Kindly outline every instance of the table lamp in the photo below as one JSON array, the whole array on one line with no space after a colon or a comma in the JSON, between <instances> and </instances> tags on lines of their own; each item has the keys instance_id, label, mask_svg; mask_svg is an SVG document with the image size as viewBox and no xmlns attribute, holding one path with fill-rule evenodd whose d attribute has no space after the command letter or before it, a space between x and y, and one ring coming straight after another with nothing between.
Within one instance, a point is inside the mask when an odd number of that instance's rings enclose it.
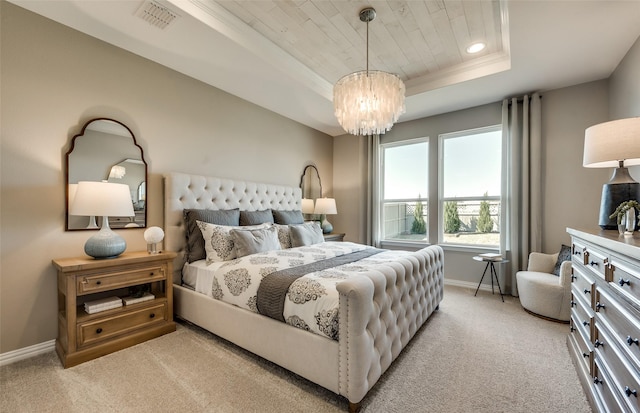
<instances>
[{"instance_id":1,"label":"table lamp","mask_svg":"<svg viewBox=\"0 0 640 413\"><path fill-rule=\"evenodd\" d=\"M102 216L102 226L99 232L86 241L84 248L86 254L97 259L113 258L118 256L126 250L126 242L123 237L110 230L108 216L115 216L130 217L134 216L133 204L128 185L104 182L80 181L70 208L70 215L97 216Z\"/></svg>"},{"instance_id":2,"label":"table lamp","mask_svg":"<svg viewBox=\"0 0 640 413\"><path fill-rule=\"evenodd\" d=\"M318 214L321 215L321 226L324 234L333 232L333 227L331 223L326 219L326 215L331 214L337 214L337 209L335 199L331 198L318 198L315 203L314 214Z\"/></svg>"}]
</instances>

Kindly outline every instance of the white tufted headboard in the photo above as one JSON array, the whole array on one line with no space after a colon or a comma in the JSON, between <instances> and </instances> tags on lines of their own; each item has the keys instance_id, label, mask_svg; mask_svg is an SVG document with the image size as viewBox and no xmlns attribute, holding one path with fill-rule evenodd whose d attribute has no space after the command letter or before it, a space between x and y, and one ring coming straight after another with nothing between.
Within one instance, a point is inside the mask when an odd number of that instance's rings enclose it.
<instances>
[{"instance_id":1,"label":"white tufted headboard","mask_svg":"<svg viewBox=\"0 0 640 413\"><path fill-rule=\"evenodd\" d=\"M179 173L171 173L164 176L164 229L165 233L164 248L179 254L174 262L174 270L173 281L177 284L181 284L181 272L185 261L184 252L186 241L185 228L183 214L183 209L208 209L217 210L238 208L242 210L252 211L268 209L281 210L299 210L301 206L301 188L282 186Z\"/></svg>"}]
</instances>

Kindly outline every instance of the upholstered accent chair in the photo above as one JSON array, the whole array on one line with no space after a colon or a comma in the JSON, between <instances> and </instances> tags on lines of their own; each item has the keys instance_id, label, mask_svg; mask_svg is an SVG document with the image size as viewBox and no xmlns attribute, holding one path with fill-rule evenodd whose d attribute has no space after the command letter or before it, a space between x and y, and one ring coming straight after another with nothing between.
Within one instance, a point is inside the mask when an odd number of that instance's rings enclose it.
<instances>
[{"instance_id":1,"label":"upholstered accent chair","mask_svg":"<svg viewBox=\"0 0 640 413\"><path fill-rule=\"evenodd\" d=\"M570 318L571 286L571 260L557 261L560 253L552 254L533 252L529 255L528 267L526 271L519 271L516 275L519 297L522 307L531 314L555 321L568 322ZM557 275L553 273L555 268Z\"/></svg>"}]
</instances>

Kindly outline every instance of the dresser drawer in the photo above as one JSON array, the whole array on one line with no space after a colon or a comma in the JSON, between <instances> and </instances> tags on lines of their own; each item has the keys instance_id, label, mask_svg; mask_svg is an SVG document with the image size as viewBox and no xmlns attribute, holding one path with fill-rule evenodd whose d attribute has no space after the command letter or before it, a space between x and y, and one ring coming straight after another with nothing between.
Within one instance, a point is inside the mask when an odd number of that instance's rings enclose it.
<instances>
[{"instance_id":1,"label":"dresser drawer","mask_svg":"<svg viewBox=\"0 0 640 413\"><path fill-rule=\"evenodd\" d=\"M584 267L573 265L572 286L572 291L576 297L591 307L595 304L595 300L594 296L595 292L595 284L592 279L593 278L584 268Z\"/></svg>"},{"instance_id":2,"label":"dresser drawer","mask_svg":"<svg viewBox=\"0 0 640 413\"><path fill-rule=\"evenodd\" d=\"M621 305L622 304L611 295L605 291L597 290L597 300L600 305L597 311L599 316L596 322L596 326L603 324L614 340L618 342L620 347L624 349L628 356L632 359L636 366L640 367L640 321Z\"/></svg>"},{"instance_id":3,"label":"dresser drawer","mask_svg":"<svg viewBox=\"0 0 640 413\"><path fill-rule=\"evenodd\" d=\"M572 262L578 264L583 265L587 265L586 258L586 246L578 241L574 241L572 244Z\"/></svg>"},{"instance_id":4,"label":"dresser drawer","mask_svg":"<svg viewBox=\"0 0 640 413\"><path fill-rule=\"evenodd\" d=\"M588 339L593 336L594 317L594 313L591 307L584 303L579 297L582 293L572 289L573 301L573 305L571 311L571 318L575 320L576 328L582 331L582 334Z\"/></svg>"},{"instance_id":5,"label":"dresser drawer","mask_svg":"<svg viewBox=\"0 0 640 413\"><path fill-rule=\"evenodd\" d=\"M635 369L629 363L616 345L614 339L609 334L606 329L596 329L596 338L600 344L595 350L596 361L601 358L606 364L607 368L606 371L610 374L613 381L611 385L613 392L617 394L628 406L633 412L640 412L640 403L638 399L640 391L640 380Z\"/></svg>"},{"instance_id":6,"label":"dresser drawer","mask_svg":"<svg viewBox=\"0 0 640 413\"><path fill-rule=\"evenodd\" d=\"M117 272L86 275L81 275L76 278L76 283L77 295L83 295L135 285L162 280L166 278L162 266L147 266L121 270Z\"/></svg>"},{"instance_id":7,"label":"dresser drawer","mask_svg":"<svg viewBox=\"0 0 640 413\"><path fill-rule=\"evenodd\" d=\"M593 370L593 360L594 356L592 347L588 336L585 336L582 328L580 328L580 323L572 313L570 320L570 327L571 335L579 352L579 359L585 370L591 374Z\"/></svg>"},{"instance_id":8,"label":"dresser drawer","mask_svg":"<svg viewBox=\"0 0 640 413\"><path fill-rule=\"evenodd\" d=\"M166 303L159 303L151 306L119 314L106 318L89 321L78 325L78 346L81 347L114 337L114 336L155 324L164 322L168 320L167 313Z\"/></svg>"},{"instance_id":9,"label":"dresser drawer","mask_svg":"<svg viewBox=\"0 0 640 413\"><path fill-rule=\"evenodd\" d=\"M608 257L603 251L596 248L592 246L588 245L584 253L585 268L587 268L593 273L598 276L602 279L605 279L605 276L608 263Z\"/></svg>"},{"instance_id":10,"label":"dresser drawer","mask_svg":"<svg viewBox=\"0 0 640 413\"><path fill-rule=\"evenodd\" d=\"M626 296L633 300L636 304L640 305L640 273L637 267L634 268L622 260L613 257L610 264L611 283L618 291L622 291Z\"/></svg>"},{"instance_id":11,"label":"dresser drawer","mask_svg":"<svg viewBox=\"0 0 640 413\"><path fill-rule=\"evenodd\" d=\"M599 401L602 404L607 407L602 411L613 412L625 412L630 410L625 406L624 401L619 399L620 395L615 393L615 384L609 374L607 373L608 369L600 359L596 359L594 365L594 377L593 381L596 394L598 395Z\"/></svg>"}]
</instances>

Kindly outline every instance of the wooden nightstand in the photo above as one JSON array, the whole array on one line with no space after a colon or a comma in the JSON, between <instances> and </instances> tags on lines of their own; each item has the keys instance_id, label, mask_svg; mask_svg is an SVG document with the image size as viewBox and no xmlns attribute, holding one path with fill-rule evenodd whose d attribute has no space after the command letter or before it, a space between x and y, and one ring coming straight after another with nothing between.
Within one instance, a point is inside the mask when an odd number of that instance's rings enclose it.
<instances>
[{"instance_id":1,"label":"wooden nightstand","mask_svg":"<svg viewBox=\"0 0 640 413\"><path fill-rule=\"evenodd\" d=\"M70 367L168 333L174 331L176 327L173 317L172 269L175 253L166 251L159 254L151 254L143 252L126 252L117 258L100 260L88 257L56 259L52 262L58 271L58 337L56 341L56 350L65 368ZM90 314L85 311L85 302L113 296L122 297L129 295L129 287L137 286L150 284L150 292L156 297L151 300Z\"/></svg>"},{"instance_id":2,"label":"wooden nightstand","mask_svg":"<svg viewBox=\"0 0 640 413\"><path fill-rule=\"evenodd\" d=\"M345 240L344 239L345 233L337 233L331 232L333 233L323 234L323 236L325 241L337 241L341 242Z\"/></svg>"}]
</instances>

